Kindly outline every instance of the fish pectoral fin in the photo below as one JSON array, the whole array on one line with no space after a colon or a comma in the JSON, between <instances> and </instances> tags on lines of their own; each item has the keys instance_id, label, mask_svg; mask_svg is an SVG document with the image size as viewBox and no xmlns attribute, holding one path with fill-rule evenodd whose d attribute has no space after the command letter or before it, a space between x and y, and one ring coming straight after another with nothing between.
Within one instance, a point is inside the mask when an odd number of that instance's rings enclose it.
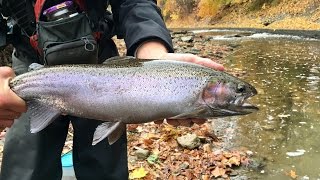
<instances>
[{"instance_id":1,"label":"fish pectoral fin","mask_svg":"<svg viewBox=\"0 0 320 180\"><path fill-rule=\"evenodd\" d=\"M34 100L27 103L28 111L28 112L30 115L30 129L31 133L36 133L42 130L54 121L57 117L61 115L61 112L57 109L56 109L51 106L45 104L39 101L35 100Z\"/></svg>"},{"instance_id":2,"label":"fish pectoral fin","mask_svg":"<svg viewBox=\"0 0 320 180\"><path fill-rule=\"evenodd\" d=\"M108 137L108 141L110 145L111 145L117 141L125 131L126 125L119 121L117 122L105 122L99 125L96 129L94 133L92 145L95 145L106 138L107 137Z\"/></svg>"},{"instance_id":3,"label":"fish pectoral fin","mask_svg":"<svg viewBox=\"0 0 320 180\"><path fill-rule=\"evenodd\" d=\"M194 111L183 113L173 117L167 118L170 119L182 119L197 118L203 118L203 116L200 116L206 113L207 109L203 107L201 107L194 110Z\"/></svg>"}]
</instances>

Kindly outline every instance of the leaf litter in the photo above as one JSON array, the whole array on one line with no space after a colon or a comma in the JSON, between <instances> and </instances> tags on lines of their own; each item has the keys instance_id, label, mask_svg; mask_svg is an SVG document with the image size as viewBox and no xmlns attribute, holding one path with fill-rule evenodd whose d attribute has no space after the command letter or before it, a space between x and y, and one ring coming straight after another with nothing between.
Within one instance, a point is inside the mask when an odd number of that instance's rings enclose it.
<instances>
[{"instance_id":1,"label":"leaf litter","mask_svg":"<svg viewBox=\"0 0 320 180\"><path fill-rule=\"evenodd\" d=\"M128 157L134 157L134 153L135 147L149 150L151 153L147 159L143 160L139 160L137 159L129 162L128 166L131 177L136 177L135 174L142 169L146 172L143 177L135 178L133 179L167 179L171 180L180 179L210 179L219 177L228 178L239 166L247 167L250 162L250 158L245 151L239 150L223 150L221 139L213 134L209 122L201 125L194 125L191 127L174 127L165 123L158 125L153 123L149 123L137 126L133 128L128 124ZM192 150L181 147L177 142L177 138L188 133L189 132L194 132L199 137L201 137L201 146Z\"/></svg>"}]
</instances>

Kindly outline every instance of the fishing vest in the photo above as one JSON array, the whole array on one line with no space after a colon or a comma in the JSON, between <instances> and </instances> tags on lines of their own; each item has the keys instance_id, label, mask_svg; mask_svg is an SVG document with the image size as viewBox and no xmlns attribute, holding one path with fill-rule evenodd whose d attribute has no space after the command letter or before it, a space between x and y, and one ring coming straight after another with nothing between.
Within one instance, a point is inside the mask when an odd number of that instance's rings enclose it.
<instances>
[{"instance_id":1,"label":"fishing vest","mask_svg":"<svg viewBox=\"0 0 320 180\"><path fill-rule=\"evenodd\" d=\"M94 64L98 62L98 56L99 42L102 35L113 37L113 26L112 15L105 10L108 3L101 4L104 1L78 0L68 1L68 3L73 3L76 13L71 16L66 17L56 20L49 21L44 14L45 9L49 9L48 5L51 0L36 0L34 5L32 1L24 0L6 0L7 6L10 8L11 14L22 31L24 35L28 36L30 41L30 45L34 48L43 64L51 65L62 64L80 64L84 63L89 64ZM58 4L53 8L60 8L65 5L67 1ZM104 25L99 24L99 20L102 16ZM101 27L105 29L98 29Z\"/></svg>"}]
</instances>

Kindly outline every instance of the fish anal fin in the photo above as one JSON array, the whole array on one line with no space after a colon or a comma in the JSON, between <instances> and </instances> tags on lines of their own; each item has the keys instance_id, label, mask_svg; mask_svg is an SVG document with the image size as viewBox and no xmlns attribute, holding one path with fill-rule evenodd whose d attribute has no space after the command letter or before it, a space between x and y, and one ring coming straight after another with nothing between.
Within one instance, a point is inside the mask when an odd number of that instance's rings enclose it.
<instances>
[{"instance_id":1,"label":"fish anal fin","mask_svg":"<svg viewBox=\"0 0 320 180\"><path fill-rule=\"evenodd\" d=\"M123 133L125 130L125 124L124 124L119 121L117 122L105 122L99 125L96 129L94 133L92 144L93 145L95 145L106 138L107 137L108 137L109 143L110 145L117 141Z\"/></svg>"},{"instance_id":2,"label":"fish anal fin","mask_svg":"<svg viewBox=\"0 0 320 180\"><path fill-rule=\"evenodd\" d=\"M114 144L119 138L120 140L121 135L122 136L126 129L126 125L122 123L121 124L121 125L108 136L108 140L109 144L110 145Z\"/></svg>"},{"instance_id":3,"label":"fish anal fin","mask_svg":"<svg viewBox=\"0 0 320 180\"><path fill-rule=\"evenodd\" d=\"M61 113L58 109L56 109L51 106L45 104L40 101L36 100L32 100L27 103L28 108L28 112L30 116L30 129L31 133L36 133L42 130L54 121Z\"/></svg>"}]
</instances>

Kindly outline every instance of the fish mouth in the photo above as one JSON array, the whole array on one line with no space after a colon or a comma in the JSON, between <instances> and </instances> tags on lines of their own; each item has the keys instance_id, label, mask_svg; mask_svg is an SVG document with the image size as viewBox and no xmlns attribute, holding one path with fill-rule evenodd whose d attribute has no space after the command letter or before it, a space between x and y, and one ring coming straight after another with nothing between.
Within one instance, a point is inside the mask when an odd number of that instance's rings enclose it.
<instances>
[{"instance_id":1,"label":"fish mouth","mask_svg":"<svg viewBox=\"0 0 320 180\"><path fill-rule=\"evenodd\" d=\"M250 114L251 113L255 112L259 110L259 108L249 103L244 103L240 105L231 105L229 109L230 110L231 110L240 115Z\"/></svg>"},{"instance_id":2,"label":"fish mouth","mask_svg":"<svg viewBox=\"0 0 320 180\"><path fill-rule=\"evenodd\" d=\"M247 98L252 96L248 96L246 97L239 97L231 102L222 106L215 107L211 107L211 106L207 104L210 109L214 115L219 117L228 116L244 115L249 114L255 112L259 110L259 108L247 102Z\"/></svg>"},{"instance_id":3,"label":"fish mouth","mask_svg":"<svg viewBox=\"0 0 320 180\"><path fill-rule=\"evenodd\" d=\"M259 110L259 108L253 105L248 102L247 101L248 98L253 96L255 95L253 92L253 94L246 96L241 96L237 98L233 101L231 102L227 108L230 112L230 110L237 114L242 115L249 114L255 112Z\"/></svg>"}]
</instances>

